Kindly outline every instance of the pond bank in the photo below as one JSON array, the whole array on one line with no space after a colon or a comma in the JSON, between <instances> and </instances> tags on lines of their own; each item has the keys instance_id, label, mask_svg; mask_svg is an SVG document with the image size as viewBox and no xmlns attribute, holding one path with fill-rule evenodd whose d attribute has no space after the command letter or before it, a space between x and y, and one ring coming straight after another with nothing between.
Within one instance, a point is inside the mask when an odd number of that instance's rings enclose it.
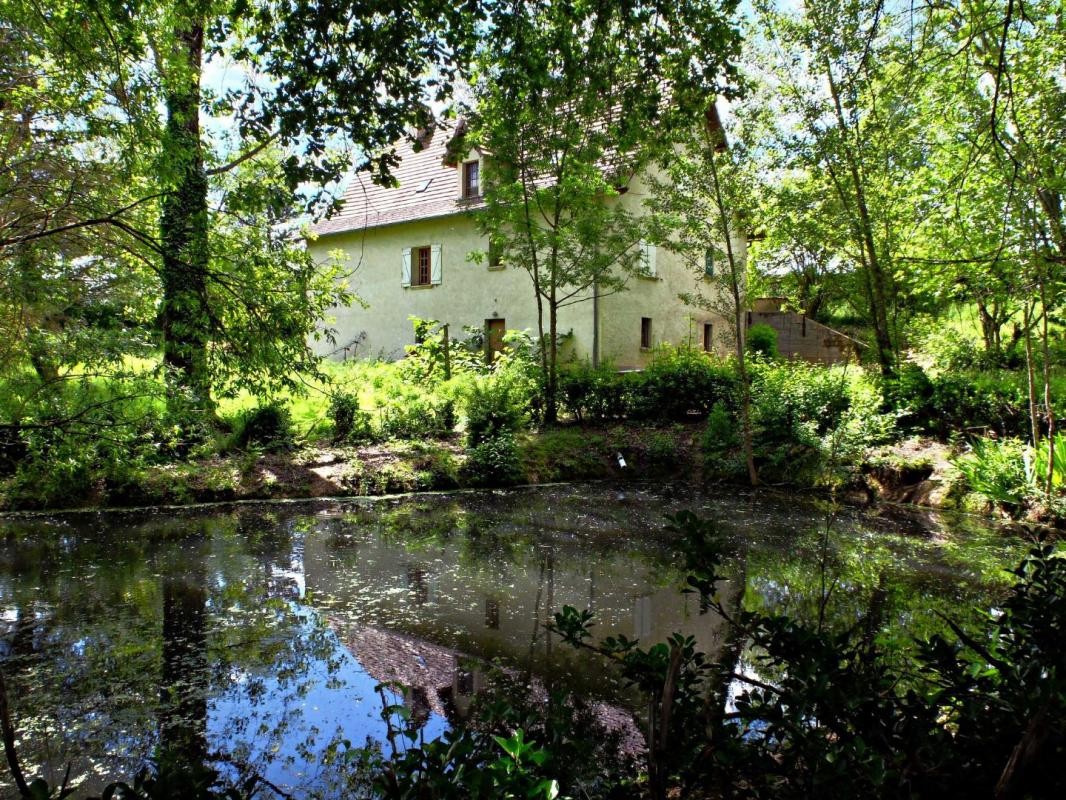
<instances>
[{"instance_id":1,"label":"pond bank","mask_svg":"<svg viewBox=\"0 0 1066 800\"><path fill-rule=\"evenodd\" d=\"M594 480L670 480L693 484L744 485L706 471L701 440L705 427L699 423L660 426L625 424L601 426L561 426L521 435L518 441L518 471L509 482L493 482L466 469L467 453L459 437L419 441L394 441L362 445L316 445L283 452L246 451L157 465L128 476L122 483L100 483L88 498L72 498L69 504L43 506L26 497L0 495L0 511L40 511L80 508L93 509L191 505L220 502L385 496L423 492L486 488L504 485L537 485ZM931 440L910 439L874 450L835 485L835 498L851 505L900 504L1010 519L977 494L969 493L952 461L950 446ZM828 486L766 479L765 488L828 497Z\"/></svg>"}]
</instances>

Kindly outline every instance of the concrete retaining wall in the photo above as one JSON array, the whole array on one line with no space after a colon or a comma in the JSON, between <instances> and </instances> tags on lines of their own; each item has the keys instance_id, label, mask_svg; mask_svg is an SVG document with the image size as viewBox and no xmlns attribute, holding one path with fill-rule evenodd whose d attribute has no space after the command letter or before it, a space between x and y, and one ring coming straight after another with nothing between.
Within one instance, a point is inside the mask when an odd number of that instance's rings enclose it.
<instances>
[{"instance_id":1,"label":"concrete retaining wall","mask_svg":"<svg viewBox=\"0 0 1066 800\"><path fill-rule=\"evenodd\" d=\"M748 311L746 325L767 324L778 332L778 349L782 356L794 359L801 359L816 363L833 364L856 359L861 343L820 323L814 321L799 313L783 311Z\"/></svg>"}]
</instances>

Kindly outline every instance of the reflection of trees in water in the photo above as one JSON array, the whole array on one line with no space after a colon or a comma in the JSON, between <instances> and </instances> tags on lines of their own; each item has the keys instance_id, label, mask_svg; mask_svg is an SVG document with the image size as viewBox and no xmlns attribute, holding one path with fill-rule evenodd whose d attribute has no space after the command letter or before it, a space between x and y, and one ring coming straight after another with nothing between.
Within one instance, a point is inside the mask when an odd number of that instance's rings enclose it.
<instances>
[{"instance_id":1,"label":"reflection of trees in water","mask_svg":"<svg viewBox=\"0 0 1066 800\"><path fill-rule=\"evenodd\" d=\"M205 765L208 755L207 732L207 702L209 674L207 659L207 606L205 545L202 532L187 539L181 553L180 564L163 564L162 593L162 664L160 678L160 743L158 757L161 764L183 770L192 771Z\"/></svg>"},{"instance_id":2,"label":"reflection of trees in water","mask_svg":"<svg viewBox=\"0 0 1066 800\"><path fill-rule=\"evenodd\" d=\"M329 516L312 515L299 507L248 508L206 515L89 517L61 525L33 523L0 543L0 601L8 613L0 644L21 734L38 738L35 763L49 762L59 773L73 754L93 754L76 762L74 770L130 773L156 740L192 761L211 747L205 721L215 697L240 700L221 756L239 772L267 769L271 747L300 725L301 703L307 692L309 665L322 664L326 681L338 673L336 644L324 624L299 608L305 540L327 556L322 583L307 588L348 626L393 609L363 602L377 587L374 562L385 551L401 554L403 567L385 576L403 591L404 609L383 623L444 639L432 613L451 604L469 604L469 628L462 630L453 652L467 652L521 624L514 661L519 677L543 674L546 698L553 682L580 693L603 689L604 670L554 642L542 627L562 601L616 615L626 634L646 632L679 578L677 560L658 533L665 504L652 495L632 493L623 501L597 489L575 498L558 492L439 498L340 507ZM909 537L875 535L854 516L846 513L827 528L809 511L782 518L761 509L760 515L722 514L724 538L748 544L732 552L725 568L736 599L755 609L778 609L810 620L824 614L826 625L848 625L864 619L870 636L907 636L935 619L934 612L987 601L990 575L1005 559L1003 546L985 537L975 555L949 530ZM442 702L429 689L460 697L477 688L484 668L459 668L465 657L451 656L444 684L411 692L411 713L420 719ZM744 668L743 639L724 626L700 646L714 651L725 675ZM327 751L336 741L332 731L308 731L302 745L309 751ZM515 576L529 572L531 614L525 613L513 588ZM454 576L470 594L458 596L444 581ZM49 729L64 731L64 737L45 737ZM641 587L619 592L627 580ZM725 698L721 686L707 690Z\"/></svg>"},{"instance_id":3,"label":"reflection of trees in water","mask_svg":"<svg viewBox=\"0 0 1066 800\"><path fill-rule=\"evenodd\" d=\"M940 614L958 616L987 606L1004 589L1002 565L1014 561L1020 546L1001 537L974 543L974 560L960 559L959 549L943 539L924 535L874 535L856 525L853 514L829 508L821 519L792 534L790 551L785 555L776 547L758 546L751 549L746 601L752 610L783 613L824 630L841 631L863 621L870 637L892 637L895 645L906 648L916 635L945 630Z\"/></svg>"},{"instance_id":4,"label":"reflection of trees in water","mask_svg":"<svg viewBox=\"0 0 1066 800\"><path fill-rule=\"evenodd\" d=\"M26 525L0 545L0 605L7 607L6 623L0 631L0 652L11 687L12 713L20 732L19 752L30 774L43 774L55 786L69 762L74 779L94 775L78 791L99 790L107 775L129 777L153 752L178 766L203 762L208 755L242 763L242 752L209 753L208 727L209 698L231 689L234 675L244 676L244 708L283 707L261 738L274 741L292 722L289 710L298 709L305 690L305 666L313 662L335 667L335 643L307 617L298 615L290 601L300 594L292 568L299 558L294 518L243 510L229 514L119 517L128 523L119 535L99 517L85 518L85 527L41 523ZM271 696L256 692L257 682L266 676L277 681ZM327 746L326 735L304 743L310 747ZM228 774L246 773L253 766L241 763ZM260 738L258 727L244 733ZM242 720L233 719L235 734Z\"/></svg>"}]
</instances>

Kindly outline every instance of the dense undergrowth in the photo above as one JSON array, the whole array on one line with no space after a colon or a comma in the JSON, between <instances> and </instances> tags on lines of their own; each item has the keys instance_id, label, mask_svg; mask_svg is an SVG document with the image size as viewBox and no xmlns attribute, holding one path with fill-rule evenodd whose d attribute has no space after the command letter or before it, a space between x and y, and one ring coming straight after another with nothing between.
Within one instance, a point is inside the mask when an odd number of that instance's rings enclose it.
<instances>
[{"instance_id":1,"label":"dense undergrowth","mask_svg":"<svg viewBox=\"0 0 1066 800\"><path fill-rule=\"evenodd\" d=\"M6 381L0 405L0 504L10 508L167 503L304 494L325 448L347 465L330 473L336 493L378 493L631 475L650 476L681 472L710 481L742 481L747 478L740 443L738 378L733 362L689 348L660 347L645 371L621 373L610 364L566 363L560 373L561 426L541 426L537 346L527 335L510 333L507 350L488 364L480 340L456 341L445 352L432 324L421 321L424 341L398 363L354 362L325 364L323 378L297 391L257 399L246 393L218 401L215 423L192 436L168 417L163 383L150 362L140 362L119 378L75 373L46 386L29 373ZM1031 423L1023 374L1007 369L989 369L944 344L905 363L891 382L856 364L825 367L781 360L770 339L751 351L753 451L762 482L839 491L863 485L865 474L891 469L922 472L922 454L900 455L892 450L900 441L940 441L951 453L939 504L1052 520L1063 518L1066 438L1056 437L1057 456L1049 493L1047 479L1048 443L1034 449L1024 443Z\"/></svg>"}]
</instances>

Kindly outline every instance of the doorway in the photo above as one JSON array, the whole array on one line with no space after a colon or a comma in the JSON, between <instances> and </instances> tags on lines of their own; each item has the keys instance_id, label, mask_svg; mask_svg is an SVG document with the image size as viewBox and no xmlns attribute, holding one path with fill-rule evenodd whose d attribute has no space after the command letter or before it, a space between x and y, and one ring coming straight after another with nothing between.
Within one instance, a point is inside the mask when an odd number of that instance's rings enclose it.
<instances>
[{"instance_id":1,"label":"doorway","mask_svg":"<svg viewBox=\"0 0 1066 800\"><path fill-rule=\"evenodd\" d=\"M495 361L499 353L502 353L504 349L504 336L506 329L506 324L504 319L500 318L493 318L491 319L486 319L486 359L490 364Z\"/></svg>"}]
</instances>

